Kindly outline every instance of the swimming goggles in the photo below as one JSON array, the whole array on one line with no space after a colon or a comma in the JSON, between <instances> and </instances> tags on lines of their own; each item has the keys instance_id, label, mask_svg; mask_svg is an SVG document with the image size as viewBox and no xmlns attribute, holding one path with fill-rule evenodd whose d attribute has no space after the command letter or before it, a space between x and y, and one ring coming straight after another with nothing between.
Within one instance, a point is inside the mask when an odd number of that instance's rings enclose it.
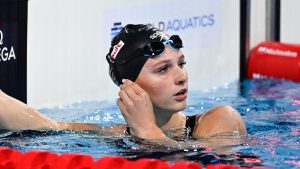
<instances>
[{"instance_id":1,"label":"swimming goggles","mask_svg":"<svg viewBox=\"0 0 300 169\"><path fill-rule=\"evenodd\" d=\"M162 42L161 41L151 42L145 45L144 48L138 49L142 53L143 53L145 57L147 57L152 58L160 55L164 53L165 49L165 45L169 44L173 49L178 50L181 48L183 48L182 41L178 35L172 35L169 39ZM110 64L119 65L125 64L135 59L139 58L140 54L139 52L137 55L132 55L132 56L125 59L119 60L113 60L111 59L109 54L105 55L107 60Z\"/></svg>"},{"instance_id":2,"label":"swimming goggles","mask_svg":"<svg viewBox=\"0 0 300 169\"><path fill-rule=\"evenodd\" d=\"M165 45L169 44L173 49L178 50L183 47L182 41L178 35L173 35L168 39L170 40L166 40L163 42L159 41L155 42L151 42L151 43L145 45L144 48L144 56L152 58L156 56L158 56L164 53L165 49Z\"/></svg>"}]
</instances>

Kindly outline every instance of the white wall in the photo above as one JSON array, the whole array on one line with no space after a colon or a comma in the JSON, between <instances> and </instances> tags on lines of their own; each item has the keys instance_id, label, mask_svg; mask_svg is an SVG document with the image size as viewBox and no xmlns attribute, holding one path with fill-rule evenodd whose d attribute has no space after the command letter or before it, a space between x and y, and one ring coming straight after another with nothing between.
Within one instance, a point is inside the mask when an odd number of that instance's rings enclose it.
<instances>
[{"instance_id":1,"label":"white wall","mask_svg":"<svg viewBox=\"0 0 300 169\"><path fill-rule=\"evenodd\" d=\"M282 0L281 3L281 25L280 30L281 28L280 36L282 42L295 43L300 43L300 24L299 20L300 12L299 7L300 9L300 1L298 0Z\"/></svg>"},{"instance_id":2,"label":"white wall","mask_svg":"<svg viewBox=\"0 0 300 169\"><path fill-rule=\"evenodd\" d=\"M257 44L261 42L266 40L266 25L267 21L266 14L266 0L251 0L250 17L250 49L254 48Z\"/></svg>"},{"instance_id":3,"label":"white wall","mask_svg":"<svg viewBox=\"0 0 300 169\"><path fill-rule=\"evenodd\" d=\"M280 41L282 42L293 43L300 43L300 24L299 20L300 12L299 7L300 9L300 1L298 0L281 0L281 14L280 23L281 21L280 28ZM266 12L266 0L251 0L251 35L250 40L251 48L253 47L262 41L266 41L266 19L267 19L265 14Z\"/></svg>"},{"instance_id":4,"label":"white wall","mask_svg":"<svg viewBox=\"0 0 300 169\"><path fill-rule=\"evenodd\" d=\"M70 103L81 100L110 100L116 98L118 89L110 79L105 56L108 51L111 37L111 30L114 22L122 22L122 27L129 23L153 23L156 27L160 21L166 23L177 20L183 20L199 16L214 15L214 22L212 26L197 26L179 30L167 30L167 34L179 34L184 42L184 52L187 57L190 86L191 90L199 90L211 88L238 79L239 73L239 1L218 0L214 1L206 0L192 0L188 1L174 0L153 0L148 2L135 0L131 1L113 0L109 1L91 0L29 0L28 30L28 103L35 107L40 107Z\"/></svg>"}]
</instances>

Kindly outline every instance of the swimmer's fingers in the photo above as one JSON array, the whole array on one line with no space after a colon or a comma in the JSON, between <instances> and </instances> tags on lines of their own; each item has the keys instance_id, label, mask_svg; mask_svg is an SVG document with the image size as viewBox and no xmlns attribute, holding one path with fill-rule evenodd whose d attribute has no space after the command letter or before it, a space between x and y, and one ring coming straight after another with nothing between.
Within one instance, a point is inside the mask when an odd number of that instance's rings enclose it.
<instances>
[{"instance_id":1,"label":"swimmer's fingers","mask_svg":"<svg viewBox=\"0 0 300 169\"><path fill-rule=\"evenodd\" d=\"M117 99L117 104L119 107L122 113L122 114L126 112L126 108L125 104L124 104L122 99L120 98Z\"/></svg>"},{"instance_id":2,"label":"swimmer's fingers","mask_svg":"<svg viewBox=\"0 0 300 169\"><path fill-rule=\"evenodd\" d=\"M122 90L119 92L119 96L121 100L124 105L131 105L132 103L132 101L128 95L124 90Z\"/></svg>"},{"instance_id":3,"label":"swimmer's fingers","mask_svg":"<svg viewBox=\"0 0 300 169\"><path fill-rule=\"evenodd\" d=\"M136 83L132 82L132 81L127 79L123 79L123 82L124 86L129 86L134 90L137 95L141 95L142 94L146 92ZM123 88L123 85L122 86Z\"/></svg>"},{"instance_id":4,"label":"swimmer's fingers","mask_svg":"<svg viewBox=\"0 0 300 169\"><path fill-rule=\"evenodd\" d=\"M123 80L123 85L120 86L121 89L120 94L121 99L125 98L123 99L130 99L130 101L128 103L126 100L122 100L124 101L127 108L134 107L151 103L150 97L149 96L147 92L142 89L139 85L129 80L125 80L124 82ZM125 96L126 94L127 98ZM152 107L151 105L150 107Z\"/></svg>"},{"instance_id":5,"label":"swimmer's fingers","mask_svg":"<svg viewBox=\"0 0 300 169\"><path fill-rule=\"evenodd\" d=\"M124 84L120 87L121 91L119 92L123 91L131 100L135 100L133 99L136 98L138 95L133 88L133 86L132 85L128 85Z\"/></svg>"}]
</instances>

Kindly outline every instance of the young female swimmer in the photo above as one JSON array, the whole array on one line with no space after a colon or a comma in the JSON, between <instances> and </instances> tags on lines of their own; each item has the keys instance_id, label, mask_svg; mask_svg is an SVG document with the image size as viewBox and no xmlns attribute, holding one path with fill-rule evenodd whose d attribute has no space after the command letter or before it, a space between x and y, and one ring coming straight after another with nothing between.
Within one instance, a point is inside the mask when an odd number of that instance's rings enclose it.
<instances>
[{"instance_id":1,"label":"young female swimmer","mask_svg":"<svg viewBox=\"0 0 300 169\"><path fill-rule=\"evenodd\" d=\"M4 129L15 130L33 129L37 130L46 129L52 129L57 130L61 129L80 130L95 130L102 134L109 134L107 135L127 133L143 139L166 140L171 140L166 133L172 130L180 137L183 135L195 138L205 138L216 134L232 132L238 132L241 134L246 134L245 125L239 113L229 106L218 106L204 113L186 117L182 111L186 108L186 100L188 92L188 76L184 66L186 64L184 55L180 49L184 46L178 35L168 36L157 29L149 25L135 25L129 24L123 28L120 32L112 41L111 47L106 57L109 64L109 73L114 83L120 87L119 96L117 104L127 124L104 128L94 124L78 123L70 123L58 122L45 116L21 102L7 95L0 90L0 128Z\"/></svg>"}]
</instances>

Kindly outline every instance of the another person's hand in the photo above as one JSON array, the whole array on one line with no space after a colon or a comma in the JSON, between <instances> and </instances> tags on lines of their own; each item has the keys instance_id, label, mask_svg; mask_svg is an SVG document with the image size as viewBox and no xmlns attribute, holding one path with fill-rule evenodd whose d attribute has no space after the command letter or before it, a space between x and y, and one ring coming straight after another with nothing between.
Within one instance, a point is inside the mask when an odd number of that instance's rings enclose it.
<instances>
[{"instance_id":1,"label":"another person's hand","mask_svg":"<svg viewBox=\"0 0 300 169\"><path fill-rule=\"evenodd\" d=\"M146 139L160 139L165 137L164 133L161 130L156 124L152 103L149 96L147 92L142 89L139 85L129 80L123 80L123 84L120 86L120 90L119 94L120 98L116 101L119 107L126 122L130 128L132 134L138 137Z\"/></svg>"}]
</instances>

